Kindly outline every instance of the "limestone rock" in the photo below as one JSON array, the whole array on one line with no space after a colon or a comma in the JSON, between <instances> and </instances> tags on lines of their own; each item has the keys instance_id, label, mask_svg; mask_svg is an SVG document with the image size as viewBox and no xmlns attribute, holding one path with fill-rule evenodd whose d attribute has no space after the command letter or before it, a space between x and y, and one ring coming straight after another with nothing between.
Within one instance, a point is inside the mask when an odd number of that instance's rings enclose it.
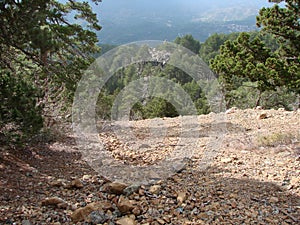
<instances>
[{"instance_id":1,"label":"limestone rock","mask_svg":"<svg viewBox=\"0 0 300 225\"><path fill-rule=\"evenodd\" d=\"M161 188L161 186L159 185L154 185L149 188L149 192L153 194L158 194L160 192Z\"/></svg>"},{"instance_id":2,"label":"limestone rock","mask_svg":"<svg viewBox=\"0 0 300 225\"><path fill-rule=\"evenodd\" d=\"M280 200L276 197L271 197L269 200L270 203L278 203L279 201Z\"/></svg>"},{"instance_id":3,"label":"limestone rock","mask_svg":"<svg viewBox=\"0 0 300 225\"><path fill-rule=\"evenodd\" d=\"M71 218L74 223L76 223L82 221L83 221L88 218L89 215L94 211L96 211L102 209L101 203L99 202L94 202L96 203L91 203L84 207L77 209L71 214Z\"/></svg>"},{"instance_id":4,"label":"limestone rock","mask_svg":"<svg viewBox=\"0 0 300 225\"><path fill-rule=\"evenodd\" d=\"M63 199L56 197L49 197L51 198L47 198L43 200L42 200L41 204L43 205L41 206L52 206L60 208L65 208L63 207L68 205Z\"/></svg>"},{"instance_id":5,"label":"limestone rock","mask_svg":"<svg viewBox=\"0 0 300 225\"><path fill-rule=\"evenodd\" d=\"M233 159L228 157L229 158L222 158L221 161L223 163L229 163L233 161Z\"/></svg>"},{"instance_id":6,"label":"limestone rock","mask_svg":"<svg viewBox=\"0 0 300 225\"><path fill-rule=\"evenodd\" d=\"M140 211L139 207L135 207L132 211L132 212L135 216L139 216L141 213L141 209Z\"/></svg>"},{"instance_id":7,"label":"limestone rock","mask_svg":"<svg viewBox=\"0 0 300 225\"><path fill-rule=\"evenodd\" d=\"M122 214L127 214L131 212L134 208L134 207L133 203L135 202L122 198L120 198L119 200L119 204L118 202L117 206L119 210Z\"/></svg>"},{"instance_id":8,"label":"limestone rock","mask_svg":"<svg viewBox=\"0 0 300 225\"><path fill-rule=\"evenodd\" d=\"M290 184L294 187L296 188L300 186L300 177L294 177L290 180Z\"/></svg>"},{"instance_id":9,"label":"limestone rock","mask_svg":"<svg viewBox=\"0 0 300 225\"><path fill-rule=\"evenodd\" d=\"M128 196L138 191L140 187L140 185L138 184L135 184L131 185L127 187L123 190L123 193Z\"/></svg>"},{"instance_id":10,"label":"limestone rock","mask_svg":"<svg viewBox=\"0 0 300 225\"><path fill-rule=\"evenodd\" d=\"M84 186L81 180L80 179L76 179L71 182L72 187L77 188L79 189L84 187Z\"/></svg>"},{"instance_id":11,"label":"limestone rock","mask_svg":"<svg viewBox=\"0 0 300 225\"><path fill-rule=\"evenodd\" d=\"M187 196L185 191L181 191L183 192L178 192L177 195L177 201L180 205L181 204L185 201Z\"/></svg>"},{"instance_id":12,"label":"limestone rock","mask_svg":"<svg viewBox=\"0 0 300 225\"><path fill-rule=\"evenodd\" d=\"M134 219L127 217L125 218L123 218L116 221L116 224L119 225L135 225L137 224Z\"/></svg>"},{"instance_id":13,"label":"limestone rock","mask_svg":"<svg viewBox=\"0 0 300 225\"><path fill-rule=\"evenodd\" d=\"M177 173L179 173L186 169L186 163L182 161L180 162L174 162L172 166L174 171Z\"/></svg>"},{"instance_id":14,"label":"limestone rock","mask_svg":"<svg viewBox=\"0 0 300 225\"><path fill-rule=\"evenodd\" d=\"M22 225L32 225L32 223L28 220L23 220L22 223Z\"/></svg>"},{"instance_id":15,"label":"limestone rock","mask_svg":"<svg viewBox=\"0 0 300 225\"><path fill-rule=\"evenodd\" d=\"M102 210L98 210L100 211L93 211L93 212L89 214L89 217L88 222L92 223L93 224L102 224L106 222L109 218Z\"/></svg>"},{"instance_id":16,"label":"limestone rock","mask_svg":"<svg viewBox=\"0 0 300 225\"><path fill-rule=\"evenodd\" d=\"M82 180L87 181L87 180L91 180L92 176L92 175L85 174L87 175L83 175Z\"/></svg>"},{"instance_id":17,"label":"limestone rock","mask_svg":"<svg viewBox=\"0 0 300 225\"><path fill-rule=\"evenodd\" d=\"M166 224L164 220L159 218L156 219L156 220L159 224L163 225Z\"/></svg>"},{"instance_id":18,"label":"limestone rock","mask_svg":"<svg viewBox=\"0 0 300 225\"><path fill-rule=\"evenodd\" d=\"M114 183L109 183L106 188L106 190L110 193L119 195L123 193L123 191L127 186L127 185L123 183L113 182Z\"/></svg>"},{"instance_id":19,"label":"limestone rock","mask_svg":"<svg viewBox=\"0 0 300 225\"><path fill-rule=\"evenodd\" d=\"M66 186L67 182L65 179L59 179L57 180L56 180L49 182L50 185L54 187L59 187Z\"/></svg>"}]
</instances>

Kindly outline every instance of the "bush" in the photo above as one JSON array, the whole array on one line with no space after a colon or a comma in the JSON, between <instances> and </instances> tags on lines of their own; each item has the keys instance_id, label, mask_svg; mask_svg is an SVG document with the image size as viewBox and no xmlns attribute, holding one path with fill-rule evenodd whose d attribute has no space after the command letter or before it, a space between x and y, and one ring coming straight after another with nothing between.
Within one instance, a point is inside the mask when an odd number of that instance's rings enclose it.
<instances>
[{"instance_id":1,"label":"bush","mask_svg":"<svg viewBox=\"0 0 300 225\"><path fill-rule=\"evenodd\" d=\"M1 101L0 110L0 127L1 125L0 134L4 139L0 141L1 142L11 138L16 141L23 137L31 135L35 133L41 129L43 125L42 112L42 106L37 106L37 100L40 95L40 92L33 85L28 82L20 75L13 74L5 70L0 72L0 103Z\"/></svg>"}]
</instances>

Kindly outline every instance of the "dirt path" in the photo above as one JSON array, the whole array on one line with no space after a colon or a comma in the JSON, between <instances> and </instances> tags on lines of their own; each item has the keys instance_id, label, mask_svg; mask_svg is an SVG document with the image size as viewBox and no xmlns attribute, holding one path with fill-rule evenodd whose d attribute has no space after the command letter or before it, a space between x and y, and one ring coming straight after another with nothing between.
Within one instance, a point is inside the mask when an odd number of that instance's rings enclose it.
<instances>
[{"instance_id":1,"label":"dirt path","mask_svg":"<svg viewBox=\"0 0 300 225\"><path fill-rule=\"evenodd\" d=\"M66 138L61 141L46 145L27 146L23 149L14 149L3 146L0 153L0 224L152 224L300 224L300 112L288 112L280 110L233 110L229 113L220 115L211 114L194 118L183 117L158 119L130 122L129 129L125 129L125 124L115 123L105 132L101 132L99 136L105 147L116 160L132 166L148 166L167 158L174 152L184 150L184 155L174 155L184 158L192 153L190 160L184 161L185 165L169 178L158 180L148 185L130 185L128 181L124 186L103 177L101 173L97 174L92 166L82 161L81 154L72 137Z\"/></svg>"}]
</instances>

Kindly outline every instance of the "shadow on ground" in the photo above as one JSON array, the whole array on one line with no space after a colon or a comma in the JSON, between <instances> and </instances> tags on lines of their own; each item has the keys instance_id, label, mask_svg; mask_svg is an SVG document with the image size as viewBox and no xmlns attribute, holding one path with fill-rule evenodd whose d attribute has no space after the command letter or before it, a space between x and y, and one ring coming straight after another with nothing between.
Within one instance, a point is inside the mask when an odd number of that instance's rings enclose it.
<instances>
[{"instance_id":1,"label":"shadow on ground","mask_svg":"<svg viewBox=\"0 0 300 225\"><path fill-rule=\"evenodd\" d=\"M287 190L273 183L247 179L236 179L222 176L224 169L212 166L205 171L186 170L162 182L162 192L156 196L148 196L142 200L148 205L136 219L140 224L145 219L143 215L149 215L146 209L158 207L157 198L164 207L163 213L176 215L169 224L183 224L184 220L194 221L202 221L206 224L299 224L300 218L300 196L293 194L291 190ZM2 146L0 152L0 224L9 224L8 221L20 222L24 219L31 220L34 215L20 209L25 202L27 207L39 207L42 199L51 196L65 197L61 189L52 187L48 182L50 177L54 179L62 178L68 180L81 177L85 174L97 174L87 163L81 161L81 154L76 148L74 140L70 138L59 144L42 144L16 149ZM78 201L78 194L83 199L89 195L98 193L102 185L87 182L80 192L74 191L74 197L67 200L74 204ZM184 190L188 192L186 203L180 206L176 204L167 204L168 199L174 201L174 196L177 190ZM64 209L49 208L49 211L58 211L64 215ZM69 224L70 220L64 223L58 218L52 219L63 224ZM200 222L195 222L190 224L200 224Z\"/></svg>"}]
</instances>

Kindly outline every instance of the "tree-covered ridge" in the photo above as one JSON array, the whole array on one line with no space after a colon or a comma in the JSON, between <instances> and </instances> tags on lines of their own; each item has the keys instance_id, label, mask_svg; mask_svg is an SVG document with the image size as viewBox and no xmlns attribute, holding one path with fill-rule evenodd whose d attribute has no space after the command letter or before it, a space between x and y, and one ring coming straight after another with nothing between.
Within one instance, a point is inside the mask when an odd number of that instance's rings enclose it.
<instances>
[{"instance_id":1,"label":"tree-covered ridge","mask_svg":"<svg viewBox=\"0 0 300 225\"><path fill-rule=\"evenodd\" d=\"M181 55L175 54L169 59L173 62L168 63L169 54L167 45L162 44L153 49L148 46L142 46L135 52L136 47L130 45L118 48L110 68L116 68L117 70L114 75L106 83L105 87L102 91L98 100L97 110L98 116L102 119L110 119L110 111L117 98L123 94L122 101L124 102L128 101L128 105L134 103L130 113L131 119L141 119L157 117L172 117L181 115L184 110L189 111L189 108L184 109L185 101L180 94L184 90L194 103L197 111L201 114L209 112L209 107L205 95L202 90L205 85L194 80L187 72L181 69L185 68L196 71L197 67L196 62L200 60L199 56L189 51ZM144 59L153 57L154 61L139 61L124 67L118 69L118 62L126 56L128 52L132 52L131 57ZM191 42L199 46L201 44L190 36L186 36ZM172 48L177 45L172 44ZM191 43L183 42L189 45ZM127 94L124 95L124 89Z\"/></svg>"}]
</instances>

